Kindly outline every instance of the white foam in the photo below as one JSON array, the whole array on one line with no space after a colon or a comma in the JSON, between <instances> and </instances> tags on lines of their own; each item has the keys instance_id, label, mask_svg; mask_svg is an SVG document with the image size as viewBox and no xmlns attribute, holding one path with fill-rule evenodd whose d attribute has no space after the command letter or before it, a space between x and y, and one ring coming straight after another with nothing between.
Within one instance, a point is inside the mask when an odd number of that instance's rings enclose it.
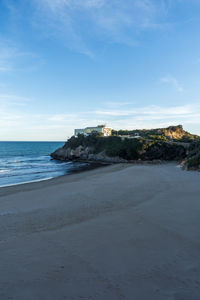
<instances>
[{"instance_id":1,"label":"white foam","mask_svg":"<svg viewBox=\"0 0 200 300\"><path fill-rule=\"evenodd\" d=\"M6 173L11 171L7 169L2 169L1 171L0 169L0 173Z\"/></svg>"},{"instance_id":2,"label":"white foam","mask_svg":"<svg viewBox=\"0 0 200 300\"><path fill-rule=\"evenodd\" d=\"M31 183L43 181L49 180L54 178L56 177L47 177L49 178L37 179L39 180L34 180L23 182L16 183L4 185L0 186L0 188L14 186L18 185Z\"/></svg>"}]
</instances>

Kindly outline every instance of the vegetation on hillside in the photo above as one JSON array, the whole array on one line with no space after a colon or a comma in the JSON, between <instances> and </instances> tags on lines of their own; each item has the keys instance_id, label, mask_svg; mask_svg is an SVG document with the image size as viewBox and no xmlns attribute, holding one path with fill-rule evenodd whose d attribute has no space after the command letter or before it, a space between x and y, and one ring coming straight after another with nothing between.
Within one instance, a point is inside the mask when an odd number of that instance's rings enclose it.
<instances>
[{"instance_id":1,"label":"vegetation on hillside","mask_svg":"<svg viewBox=\"0 0 200 300\"><path fill-rule=\"evenodd\" d=\"M191 144L189 148L189 152L187 156L186 162L185 163L187 168L190 169L200 169L200 141L196 141L192 143Z\"/></svg>"},{"instance_id":2,"label":"vegetation on hillside","mask_svg":"<svg viewBox=\"0 0 200 300\"><path fill-rule=\"evenodd\" d=\"M78 135L78 137L71 137L67 142L64 147L67 148L75 149L80 146L84 148L88 147L91 148L93 153L97 154L103 151L110 157L119 157L128 160L135 160L139 159L144 160L151 160L155 159L166 160L182 160L186 155L186 151L184 147L171 142L167 142L159 139L149 140L142 138L131 139L127 138L123 139L121 137L117 136L104 137L98 134L92 134L87 136L82 135Z\"/></svg>"},{"instance_id":3,"label":"vegetation on hillside","mask_svg":"<svg viewBox=\"0 0 200 300\"><path fill-rule=\"evenodd\" d=\"M199 136L191 134L184 130L183 129L182 125L177 125L179 126L171 126L167 128L149 129L151 130L146 129L140 130L120 130L118 131L114 130L112 131L112 135L117 136L125 136L123 135L132 136L138 135L141 137L150 140L169 141L190 142L194 140L198 140Z\"/></svg>"}]
</instances>

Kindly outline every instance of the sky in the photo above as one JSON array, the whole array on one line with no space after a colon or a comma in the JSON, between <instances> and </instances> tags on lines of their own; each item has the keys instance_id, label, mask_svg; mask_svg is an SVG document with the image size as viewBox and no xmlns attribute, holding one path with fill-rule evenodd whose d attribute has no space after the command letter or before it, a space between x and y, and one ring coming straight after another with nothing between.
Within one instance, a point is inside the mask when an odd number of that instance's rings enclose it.
<instances>
[{"instance_id":1,"label":"sky","mask_svg":"<svg viewBox=\"0 0 200 300\"><path fill-rule=\"evenodd\" d=\"M125 129L157 128L182 124L185 130L200 135L200 0L0 0L0 141L24 141L28 140L41 141L64 141L72 135L74 128L81 128L103 124L116 130Z\"/></svg>"}]
</instances>

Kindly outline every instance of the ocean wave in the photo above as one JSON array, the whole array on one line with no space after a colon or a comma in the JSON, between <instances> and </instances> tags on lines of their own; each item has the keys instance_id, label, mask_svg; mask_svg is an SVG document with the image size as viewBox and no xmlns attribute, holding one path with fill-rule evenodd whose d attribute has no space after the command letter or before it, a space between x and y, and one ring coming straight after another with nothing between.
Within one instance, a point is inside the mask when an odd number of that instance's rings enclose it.
<instances>
[{"instance_id":1,"label":"ocean wave","mask_svg":"<svg viewBox=\"0 0 200 300\"><path fill-rule=\"evenodd\" d=\"M63 145L63 143L51 142L0 142L0 186L9 185L35 180L42 180L48 177L55 177L66 174L73 164L66 165L66 163L59 164L51 159L49 153L51 153Z\"/></svg>"},{"instance_id":2,"label":"ocean wave","mask_svg":"<svg viewBox=\"0 0 200 300\"><path fill-rule=\"evenodd\" d=\"M7 169L0 169L0 173L7 173L11 171Z\"/></svg>"},{"instance_id":3,"label":"ocean wave","mask_svg":"<svg viewBox=\"0 0 200 300\"><path fill-rule=\"evenodd\" d=\"M13 171L12 174L9 175L9 177L21 177L21 176L25 177L30 176L28 177L32 176L30 177L37 175L42 175L52 173L50 174L56 173L56 174L58 173L62 175L66 174L66 173L71 170L69 169L55 169L49 170L42 169L38 170L35 170L31 172L26 172L25 170Z\"/></svg>"},{"instance_id":4,"label":"ocean wave","mask_svg":"<svg viewBox=\"0 0 200 300\"><path fill-rule=\"evenodd\" d=\"M29 158L29 157L25 159L11 160L7 161L7 164L21 164L32 163L45 162L49 160L50 159L43 158L45 157L35 158L31 158L33 157Z\"/></svg>"},{"instance_id":5,"label":"ocean wave","mask_svg":"<svg viewBox=\"0 0 200 300\"><path fill-rule=\"evenodd\" d=\"M0 185L0 188L3 187L15 186L18 185L31 183L45 181L55 178L53 177L47 177L45 178L35 179L24 181L17 182L13 183ZM5 213L1 214L0 212L0 217L1 215L10 214L10 213L9 211L9 213Z\"/></svg>"}]
</instances>

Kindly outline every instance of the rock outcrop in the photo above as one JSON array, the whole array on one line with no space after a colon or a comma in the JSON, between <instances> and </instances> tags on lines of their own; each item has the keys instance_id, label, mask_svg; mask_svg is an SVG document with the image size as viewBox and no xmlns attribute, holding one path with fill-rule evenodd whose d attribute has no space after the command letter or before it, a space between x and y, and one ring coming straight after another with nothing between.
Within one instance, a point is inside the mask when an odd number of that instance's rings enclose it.
<instances>
[{"instance_id":1,"label":"rock outcrop","mask_svg":"<svg viewBox=\"0 0 200 300\"><path fill-rule=\"evenodd\" d=\"M79 146L75 149L61 147L51 154L51 157L58 160L69 161L73 160L76 161L91 161L95 162L114 163L124 163L128 162L127 160L119 157L110 157L106 155L105 151L95 154L93 152L93 148L89 147L84 148L83 146Z\"/></svg>"}]
</instances>

